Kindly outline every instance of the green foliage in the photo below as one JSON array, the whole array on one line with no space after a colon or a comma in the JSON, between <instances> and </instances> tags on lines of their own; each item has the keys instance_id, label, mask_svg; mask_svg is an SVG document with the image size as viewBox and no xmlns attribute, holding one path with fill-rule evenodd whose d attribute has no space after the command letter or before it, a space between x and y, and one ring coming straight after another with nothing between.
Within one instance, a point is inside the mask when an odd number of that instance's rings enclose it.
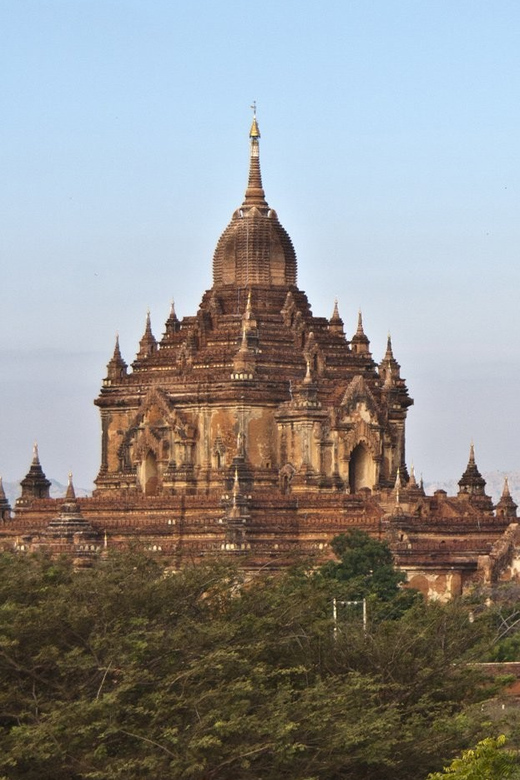
<instances>
[{"instance_id":1,"label":"green foliage","mask_svg":"<svg viewBox=\"0 0 520 780\"><path fill-rule=\"evenodd\" d=\"M506 778L518 778L520 774L520 767L516 753L504 749L506 737L502 735L497 738L487 738L478 743L475 748L464 751L461 757L456 758L441 772L430 774L428 780L491 780L506 780Z\"/></svg>"},{"instance_id":2,"label":"green foliage","mask_svg":"<svg viewBox=\"0 0 520 780\"><path fill-rule=\"evenodd\" d=\"M218 563L189 567L167 576L156 562L139 554L113 556L91 570L75 573L68 562L36 557L0 556L0 776L10 780L129 780L148 778L199 780L284 780L339 780L350 776L360 780L415 780L432 771L478 732L462 710L479 692L474 671L459 662L478 639L477 631L458 606L415 604L398 619L370 621L366 634L359 621L333 634L329 580L295 572L243 582L238 571Z\"/></svg>"},{"instance_id":3,"label":"green foliage","mask_svg":"<svg viewBox=\"0 0 520 780\"><path fill-rule=\"evenodd\" d=\"M386 543L373 538L363 531L355 529L346 534L337 535L331 542L331 547L339 560L326 562L320 569L319 575L336 586L330 591L339 599L355 601L365 599L370 600L372 618L379 614L386 618L399 616L421 598L420 594L412 589L403 589L402 585L406 582L406 574L395 568L391 551Z\"/></svg>"},{"instance_id":4,"label":"green foliage","mask_svg":"<svg viewBox=\"0 0 520 780\"><path fill-rule=\"evenodd\" d=\"M484 639L482 655L482 660L498 662L511 662L520 661L520 588L517 582L507 582L485 587L474 591L467 599L468 606L474 611L474 616L481 624Z\"/></svg>"}]
</instances>

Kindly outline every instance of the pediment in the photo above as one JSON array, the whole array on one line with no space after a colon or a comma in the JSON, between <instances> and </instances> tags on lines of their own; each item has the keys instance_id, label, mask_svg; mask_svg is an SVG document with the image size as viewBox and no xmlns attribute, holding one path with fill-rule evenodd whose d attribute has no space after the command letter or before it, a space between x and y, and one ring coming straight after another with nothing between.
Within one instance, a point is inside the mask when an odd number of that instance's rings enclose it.
<instances>
[{"instance_id":1,"label":"pediment","mask_svg":"<svg viewBox=\"0 0 520 780\"><path fill-rule=\"evenodd\" d=\"M171 424L172 420L172 408L165 393L158 387L152 386L143 398L139 408L131 423L130 428L135 428L144 422L146 418L150 418L150 423L157 424L161 422L165 424Z\"/></svg>"},{"instance_id":2,"label":"pediment","mask_svg":"<svg viewBox=\"0 0 520 780\"><path fill-rule=\"evenodd\" d=\"M357 375L350 383L347 387L340 403L343 415L351 414L356 411L367 422L378 419L379 415L379 411L377 403L370 389L361 375Z\"/></svg>"}]
</instances>

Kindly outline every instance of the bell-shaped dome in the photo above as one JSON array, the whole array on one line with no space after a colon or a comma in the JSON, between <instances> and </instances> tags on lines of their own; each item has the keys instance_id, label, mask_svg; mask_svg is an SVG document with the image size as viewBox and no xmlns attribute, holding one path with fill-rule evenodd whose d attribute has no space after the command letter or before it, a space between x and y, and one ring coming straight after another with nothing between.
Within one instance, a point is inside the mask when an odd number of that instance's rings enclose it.
<instances>
[{"instance_id":1,"label":"bell-shaped dome","mask_svg":"<svg viewBox=\"0 0 520 780\"><path fill-rule=\"evenodd\" d=\"M260 134L255 114L250 132L250 164L248 184L243 204L235 211L229 224L219 239L213 258L213 287L232 285L246 287L253 285L272 286L296 285L297 267L296 257L291 239L278 220L276 212L268 206L262 185L259 156L259 142Z\"/></svg>"}]
</instances>

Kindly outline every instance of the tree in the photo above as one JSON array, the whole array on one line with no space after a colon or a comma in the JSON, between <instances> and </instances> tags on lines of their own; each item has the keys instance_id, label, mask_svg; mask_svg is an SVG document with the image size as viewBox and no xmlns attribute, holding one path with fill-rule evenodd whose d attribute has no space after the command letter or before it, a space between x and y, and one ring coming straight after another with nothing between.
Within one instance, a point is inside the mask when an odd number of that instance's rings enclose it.
<instances>
[{"instance_id":1,"label":"tree","mask_svg":"<svg viewBox=\"0 0 520 780\"><path fill-rule=\"evenodd\" d=\"M320 568L319 576L339 586L333 593L338 598L352 600L371 599L372 606L371 613L373 618L378 614L383 614L387 617L400 615L421 597L419 593L412 589L403 589L402 585L406 582L406 574L395 567L390 549L386 543L373 538L363 531L355 529L346 534L337 535L331 542L331 548L340 561L329 561ZM384 609L379 609L382 604Z\"/></svg>"},{"instance_id":2,"label":"tree","mask_svg":"<svg viewBox=\"0 0 520 780\"><path fill-rule=\"evenodd\" d=\"M362 780L414 780L434 770L477 734L479 726L464 715L463 707L484 694L475 683L477 673L459 662L478 638L478 632L458 606L416 604L400 618L375 622L365 636L360 624L333 639L328 581L296 571L247 581L232 567L218 563L188 567L167 576L159 562L142 555L121 553L97 564L93 569L76 573L67 561L54 562L44 557L0 555L0 775L10 780L134 780L151 777L197 780L232 780L246 776L251 780L339 780L349 776Z\"/></svg>"},{"instance_id":3,"label":"tree","mask_svg":"<svg viewBox=\"0 0 520 780\"><path fill-rule=\"evenodd\" d=\"M445 768L443 772L437 772L429 775L427 780L506 780L506 778L520 778L520 766L516 753L503 749L507 739L502 735L497 738L489 737L479 742L475 748L464 751L461 756L454 759L449 766Z\"/></svg>"}]
</instances>

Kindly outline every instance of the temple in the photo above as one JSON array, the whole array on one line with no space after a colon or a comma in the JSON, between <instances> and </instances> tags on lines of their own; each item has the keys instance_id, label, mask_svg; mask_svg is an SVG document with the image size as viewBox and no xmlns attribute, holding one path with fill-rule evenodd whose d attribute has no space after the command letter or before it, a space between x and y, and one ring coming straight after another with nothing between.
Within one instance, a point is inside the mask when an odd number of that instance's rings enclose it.
<instances>
[{"instance_id":1,"label":"temple","mask_svg":"<svg viewBox=\"0 0 520 780\"><path fill-rule=\"evenodd\" d=\"M66 500L49 499L49 484L40 465L37 447L13 514L0 487L1 541L4 549L68 551L82 566L92 557L137 540L144 548L161 554L172 566L214 555L234 556L246 569L286 566L297 558L320 560L327 556L331 537L355 527L388 540L398 563L407 571L411 584L440 599L460 592L474 582L511 575L515 544L516 508L507 486L496 508L485 492L485 483L476 466L473 447L456 496L449 498L442 490L428 497L407 466L405 454L405 423L411 400L389 337L380 363L373 358L360 311L350 337L335 301L329 319L313 315L307 296L297 285L297 258L291 239L265 198L260 167L260 133L255 111L250 132L249 173L244 197L217 243L213 259L213 285L203 295L197 314L178 320L173 304L161 338L155 338L148 313L136 357L129 368L121 354L118 338L96 403L102 419L101 463L93 497L77 499L70 479Z\"/></svg>"}]
</instances>

